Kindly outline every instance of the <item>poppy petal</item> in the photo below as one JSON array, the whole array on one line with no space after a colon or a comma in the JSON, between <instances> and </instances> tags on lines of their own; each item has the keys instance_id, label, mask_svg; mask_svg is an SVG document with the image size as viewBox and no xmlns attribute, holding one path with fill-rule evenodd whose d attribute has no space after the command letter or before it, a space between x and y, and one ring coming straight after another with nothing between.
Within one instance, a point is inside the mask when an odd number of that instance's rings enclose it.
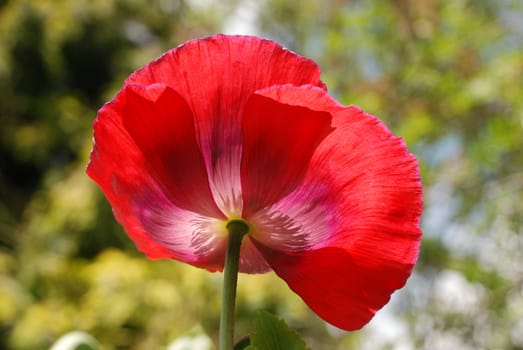
<instances>
[{"instance_id":1,"label":"poppy petal","mask_svg":"<svg viewBox=\"0 0 523 350\"><path fill-rule=\"evenodd\" d=\"M203 216L197 213L180 208L174 205L159 186L155 186L154 181L145 184L145 188L136 188L137 183L125 181L127 179L115 178L113 182L119 196L128 200L127 206L113 207L115 215L126 229L127 233L132 237L143 230L144 234L167 251L168 256L161 256L181 261L213 271L221 270L225 259L226 241L226 231L221 229L224 221L215 218ZM150 256L149 251L144 252Z\"/></svg>"},{"instance_id":2,"label":"poppy petal","mask_svg":"<svg viewBox=\"0 0 523 350\"><path fill-rule=\"evenodd\" d=\"M147 173L143 156L122 125L121 116L118 105L121 101L117 99L101 108L93 125L94 131L94 146L92 150L86 172L100 187L111 204L116 218L136 244L138 249L153 259L168 258L172 255L169 250L153 240L144 229L132 210L132 192L120 190L122 186L118 186L119 179L125 179L130 182L134 182L137 188L145 188L155 181Z\"/></svg>"},{"instance_id":3,"label":"poppy petal","mask_svg":"<svg viewBox=\"0 0 523 350\"><path fill-rule=\"evenodd\" d=\"M248 218L251 223L251 231L249 235L253 237L260 243L266 246L280 251L289 253L320 248L328 244L329 239L336 231L335 225L337 222L334 216L337 204L332 202L327 184L317 183L315 187L308 187L304 191L302 185L288 195L272 205L261 209Z\"/></svg>"},{"instance_id":4,"label":"poppy petal","mask_svg":"<svg viewBox=\"0 0 523 350\"><path fill-rule=\"evenodd\" d=\"M343 329L358 329L370 320L375 312L387 302L392 292L404 285L418 256L421 234L419 223L422 207L422 194L417 163L400 138L393 136L380 121L355 107L332 110L332 124L336 127L316 149L312 156L304 179L293 192L276 203L258 213L255 221L262 221L260 227L268 232L255 232L254 241L273 269L317 313L327 321ZM286 225L267 225L278 217L277 213L288 214ZM285 239L289 226L293 235L300 238L296 243ZM329 286L323 290L317 286Z\"/></svg>"},{"instance_id":5,"label":"poppy petal","mask_svg":"<svg viewBox=\"0 0 523 350\"><path fill-rule=\"evenodd\" d=\"M311 84L325 89L325 85L319 79L320 71L313 61L295 54L272 41L249 36L233 36L217 35L211 37L190 41L168 52L129 77L125 84L149 85L160 82L172 88L182 96L194 114L198 143L202 152L209 177L211 189L217 204L226 216L239 216L242 211L242 202L240 175L240 164L242 152L241 116L248 98L257 90L278 84L291 84L298 85Z\"/></svg>"},{"instance_id":6,"label":"poppy petal","mask_svg":"<svg viewBox=\"0 0 523 350\"><path fill-rule=\"evenodd\" d=\"M211 192L203 158L196 142L193 115L187 104L179 94L165 85L155 84L147 87L128 85L123 89L126 99L122 112L125 117L122 123L147 159L148 170L168 195L171 201L178 207L207 216L225 219L215 203Z\"/></svg>"},{"instance_id":7,"label":"poppy petal","mask_svg":"<svg viewBox=\"0 0 523 350\"><path fill-rule=\"evenodd\" d=\"M338 206L333 217L338 219L335 226L341 228L329 240L328 245L348 247L354 259L361 257L361 262L380 264L394 262L410 264L416 261L418 255L421 232L419 226L423 205L422 190L416 158L409 153L404 141L400 138L395 136L376 118L353 106L333 113L333 124L336 128L316 150L304 182L303 190L316 187L318 183L329 184L329 199Z\"/></svg>"},{"instance_id":8,"label":"poppy petal","mask_svg":"<svg viewBox=\"0 0 523 350\"><path fill-rule=\"evenodd\" d=\"M201 158L196 148L189 147L191 133L185 130L183 139L173 138L171 145L163 138L162 128L168 130L172 138L181 130L169 130L170 126L175 125L179 128L191 128L191 124L187 121L189 114L183 112L183 107L174 109L173 121L163 124L161 128L154 128L155 135L147 135L147 128L155 125L154 118L166 118L164 112L147 110L149 103L146 98L160 100L158 106L162 105L162 100L168 98L173 104L176 99L173 91L159 86L153 86L148 88L138 87L125 88L112 102L105 105L99 112L94 125L94 136L95 142L87 170L88 175L100 185L111 204L116 218L122 225L141 251L151 258L172 258L212 270L220 270L223 265L226 239L226 235L216 229L221 222L221 213L212 207L213 200L209 190L200 182L201 188L197 189L190 183L174 196L170 192L172 184L160 184L162 168L152 170L151 163L157 160L145 158L143 151L164 153L178 142L186 143L180 148L185 152L191 152L190 157L193 162ZM194 170L194 163L183 169L186 154L180 154L180 149L172 149L173 154L178 154L179 158L163 155L172 167L187 175L189 179L203 178L201 171L206 174L203 165ZM147 136L153 137L168 149L148 149ZM187 208L212 211L215 217L208 217ZM199 203L194 203L194 197L211 204L207 209L198 207ZM140 116L144 130L134 130L139 126L132 123L138 123ZM125 118L123 111L130 108L134 111L126 111ZM142 150L138 147L136 140L139 140ZM132 98L140 100L132 102ZM140 115L139 111L146 113Z\"/></svg>"},{"instance_id":9,"label":"poppy petal","mask_svg":"<svg viewBox=\"0 0 523 350\"><path fill-rule=\"evenodd\" d=\"M360 266L355 258L348 252L340 248L329 247L316 250L306 251L299 254L283 254L259 245L258 249L271 258L269 261L276 274L284 280L294 292L298 294L314 312L331 324L345 330L356 330L368 323L375 313L379 309L389 301L392 290L401 288L412 270L413 264L394 266Z\"/></svg>"},{"instance_id":10,"label":"poppy petal","mask_svg":"<svg viewBox=\"0 0 523 350\"><path fill-rule=\"evenodd\" d=\"M332 130L330 113L305 107L310 105L310 100L315 98L319 93L326 94L323 90L306 87L295 87L288 84L256 92L249 100L246 106L242 123L243 137L243 153L241 167L241 176L244 204L243 217L248 218L261 209L276 202L289 193L301 182L306 171L311 157L315 149L320 143Z\"/></svg>"}]
</instances>

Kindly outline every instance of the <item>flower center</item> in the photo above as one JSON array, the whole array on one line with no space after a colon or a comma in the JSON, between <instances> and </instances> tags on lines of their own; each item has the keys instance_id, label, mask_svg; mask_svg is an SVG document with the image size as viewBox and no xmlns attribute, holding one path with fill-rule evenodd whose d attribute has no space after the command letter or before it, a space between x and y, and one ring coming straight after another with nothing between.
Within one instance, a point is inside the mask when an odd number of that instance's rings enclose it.
<instances>
[{"instance_id":1,"label":"flower center","mask_svg":"<svg viewBox=\"0 0 523 350\"><path fill-rule=\"evenodd\" d=\"M242 232L243 234L247 234L250 230L250 228L248 224L244 220L238 219L232 219L227 222L226 227L228 231L234 230L234 231L238 232Z\"/></svg>"}]
</instances>

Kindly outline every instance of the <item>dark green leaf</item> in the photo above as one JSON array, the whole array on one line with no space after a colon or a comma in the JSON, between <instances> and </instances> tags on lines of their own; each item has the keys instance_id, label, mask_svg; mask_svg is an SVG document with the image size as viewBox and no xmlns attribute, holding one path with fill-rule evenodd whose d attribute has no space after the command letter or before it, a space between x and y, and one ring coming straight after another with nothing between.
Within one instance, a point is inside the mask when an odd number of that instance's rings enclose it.
<instances>
[{"instance_id":1,"label":"dark green leaf","mask_svg":"<svg viewBox=\"0 0 523 350\"><path fill-rule=\"evenodd\" d=\"M247 350L250 345L250 337L246 336L236 343L234 347L234 350Z\"/></svg>"},{"instance_id":2,"label":"dark green leaf","mask_svg":"<svg viewBox=\"0 0 523 350\"><path fill-rule=\"evenodd\" d=\"M245 350L309 350L304 341L296 332L292 330L281 320L267 312L260 311L255 321L255 331L251 336L251 345Z\"/></svg>"}]
</instances>

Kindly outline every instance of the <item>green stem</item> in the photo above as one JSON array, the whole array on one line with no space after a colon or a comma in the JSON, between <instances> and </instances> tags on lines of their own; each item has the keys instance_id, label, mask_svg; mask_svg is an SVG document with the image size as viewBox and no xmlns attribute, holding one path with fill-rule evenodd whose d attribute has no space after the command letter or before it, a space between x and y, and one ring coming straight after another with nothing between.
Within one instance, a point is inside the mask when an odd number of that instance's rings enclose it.
<instances>
[{"instance_id":1,"label":"green stem","mask_svg":"<svg viewBox=\"0 0 523 350\"><path fill-rule=\"evenodd\" d=\"M219 350L233 350L234 332L234 314L236 294L237 280L239 265L240 249L243 236L247 233L249 229L247 224L240 220L234 220L229 222L227 226L228 234L228 243L225 262L222 301L222 307L220 321L219 344Z\"/></svg>"}]
</instances>

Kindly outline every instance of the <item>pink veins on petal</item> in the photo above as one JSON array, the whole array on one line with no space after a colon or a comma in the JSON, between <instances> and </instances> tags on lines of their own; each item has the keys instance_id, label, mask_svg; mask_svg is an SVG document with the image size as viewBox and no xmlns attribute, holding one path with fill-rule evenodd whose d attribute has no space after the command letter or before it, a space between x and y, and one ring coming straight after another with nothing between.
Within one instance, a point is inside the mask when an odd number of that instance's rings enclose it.
<instances>
[{"instance_id":1,"label":"pink veins on petal","mask_svg":"<svg viewBox=\"0 0 523 350\"><path fill-rule=\"evenodd\" d=\"M379 120L355 107L342 105L328 95L315 62L290 52L274 42L254 37L217 35L208 38L190 41L170 51L131 75L115 98L100 109L94 124L94 146L86 173L102 188L112 206L115 216L139 249L152 259L171 258L213 271L223 269L227 236L226 225L229 220L243 219L251 229L242 242L239 271L249 273L275 272L320 316L335 326L348 330L361 328L388 301L392 292L404 285L417 259L421 234L419 223L422 207L422 192L417 162L401 138L395 137Z\"/></svg>"}]
</instances>

